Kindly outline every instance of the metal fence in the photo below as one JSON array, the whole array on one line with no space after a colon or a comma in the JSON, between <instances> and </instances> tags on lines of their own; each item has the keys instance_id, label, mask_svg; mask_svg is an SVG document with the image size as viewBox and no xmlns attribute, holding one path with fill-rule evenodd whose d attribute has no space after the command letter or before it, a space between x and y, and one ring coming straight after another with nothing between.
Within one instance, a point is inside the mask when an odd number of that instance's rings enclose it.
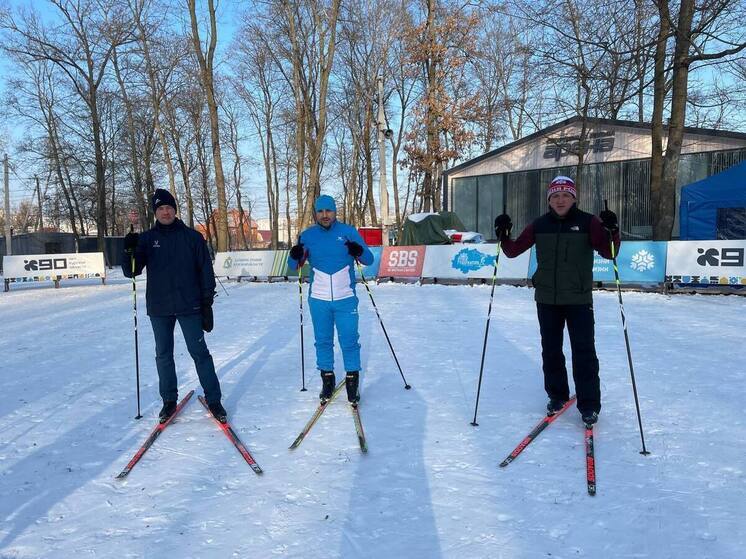
<instances>
[{"instance_id":1,"label":"metal fence","mask_svg":"<svg viewBox=\"0 0 746 559\"><path fill-rule=\"evenodd\" d=\"M546 190L552 178L560 174L576 179L576 166L568 166L547 169L459 178L453 179L451 196L453 211L457 213L467 229L480 232L488 239L494 238L493 225L494 218L505 210L511 216L516 234L537 217L547 211ZM609 208L617 213L623 238L642 240L652 239L652 213L650 203L650 158L584 165L579 187L578 208L597 215L604 207L604 200L608 200ZM746 149L710 152L683 155L680 159L677 178L676 199L677 214L674 225L673 237L677 239L679 230L678 209L681 187L720 172L746 159Z\"/></svg>"}]
</instances>

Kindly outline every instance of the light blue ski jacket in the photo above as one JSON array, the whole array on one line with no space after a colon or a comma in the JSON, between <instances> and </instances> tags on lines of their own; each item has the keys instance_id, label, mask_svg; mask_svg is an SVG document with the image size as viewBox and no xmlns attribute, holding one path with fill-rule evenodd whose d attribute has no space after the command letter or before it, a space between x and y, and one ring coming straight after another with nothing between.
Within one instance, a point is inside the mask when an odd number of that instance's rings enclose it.
<instances>
[{"instance_id":1,"label":"light blue ski jacket","mask_svg":"<svg viewBox=\"0 0 746 559\"><path fill-rule=\"evenodd\" d=\"M310 297L327 301L339 300L355 296L355 263L345 244L348 240L357 243L364 248L359 260L364 265L373 264L374 256L356 229L349 225L335 220L328 230L317 224L301 232L300 241L305 247L305 257L309 262L311 268L310 279ZM299 262L288 256L288 266L294 270L298 268Z\"/></svg>"}]
</instances>

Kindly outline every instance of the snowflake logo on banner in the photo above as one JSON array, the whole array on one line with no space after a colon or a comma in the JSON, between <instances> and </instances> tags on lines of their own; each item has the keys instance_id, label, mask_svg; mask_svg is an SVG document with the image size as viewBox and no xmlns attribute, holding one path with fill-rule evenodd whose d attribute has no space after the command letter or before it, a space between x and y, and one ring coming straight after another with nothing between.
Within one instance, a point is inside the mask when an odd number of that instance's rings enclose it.
<instances>
[{"instance_id":1,"label":"snowflake logo on banner","mask_svg":"<svg viewBox=\"0 0 746 559\"><path fill-rule=\"evenodd\" d=\"M646 250L640 250L632 256L630 267L634 270L640 272L651 270L655 267L655 256Z\"/></svg>"}]
</instances>

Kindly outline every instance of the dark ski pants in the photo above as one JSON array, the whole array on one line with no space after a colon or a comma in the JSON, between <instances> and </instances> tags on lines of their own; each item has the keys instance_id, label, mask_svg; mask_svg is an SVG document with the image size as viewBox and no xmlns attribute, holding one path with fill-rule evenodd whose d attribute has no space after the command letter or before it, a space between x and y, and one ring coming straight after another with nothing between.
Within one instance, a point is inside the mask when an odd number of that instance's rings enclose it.
<instances>
[{"instance_id":1,"label":"dark ski pants","mask_svg":"<svg viewBox=\"0 0 746 559\"><path fill-rule=\"evenodd\" d=\"M208 403L219 402L221 398L221 392L212 357L207 347L202 326L202 319L201 314L191 314L174 316L150 316L156 347L156 362L159 379L159 390L163 401L176 401L178 397L178 387L173 353L174 349L174 330L177 319L189 352L195 364L198 376Z\"/></svg>"},{"instance_id":2,"label":"dark ski pants","mask_svg":"<svg viewBox=\"0 0 746 559\"><path fill-rule=\"evenodd\" d=\"M563 332L566 323L569 335L572 357L572 369L577 397L577 408L582 413L599 412L601 408L599 365L595 349L593 308L591 304L579 305L554 305L537 303L537 311L540 328L542 347L542 354L545 389L550 399L566 400L570 397L567 373L563 351Z\"/></svg>"}]
</instances>

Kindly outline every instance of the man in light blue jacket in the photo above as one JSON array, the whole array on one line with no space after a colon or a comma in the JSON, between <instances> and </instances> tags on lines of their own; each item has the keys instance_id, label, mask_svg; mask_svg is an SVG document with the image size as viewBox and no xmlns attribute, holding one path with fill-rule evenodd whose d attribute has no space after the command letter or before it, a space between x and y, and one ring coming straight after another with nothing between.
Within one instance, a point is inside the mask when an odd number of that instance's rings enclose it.
<instances>
[{"instance_id":1,"label":"man in light blue jacket","mask_svg":"<svg viewBox=\"0 0 746 559\"><path fill-rule=\"evenodd\" d=\"M317 366L321 373L322 383L321 399L323 403L331 397L335 386L333 338L335 324L346 370L346 384L348 400L355 405L359 400L360 347L358 329L358 300L355 290L355 259L365 265L373 264L374 257L355 227L336 221L336 204L331 196L321 195L314 204L316 224L302 232L297 243L290 251L288 262L290 269L300 268L307 259L310 267L309 305L314 329Z\"/></svg>"}]
</instances>

